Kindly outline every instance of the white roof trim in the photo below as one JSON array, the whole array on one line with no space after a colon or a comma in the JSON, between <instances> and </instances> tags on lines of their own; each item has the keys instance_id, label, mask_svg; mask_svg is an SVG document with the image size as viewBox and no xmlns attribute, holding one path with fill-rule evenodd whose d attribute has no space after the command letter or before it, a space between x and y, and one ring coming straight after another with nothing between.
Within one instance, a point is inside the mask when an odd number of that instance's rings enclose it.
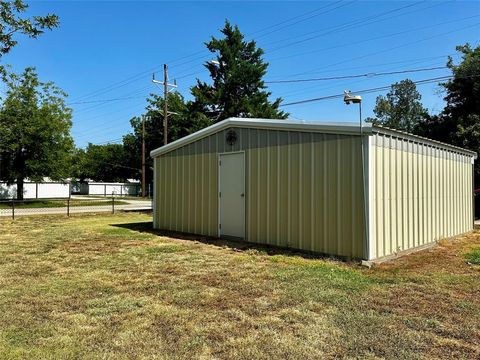
<instances>
[{"instance_id":1,"label":"white roof trim","mask_svg":"<svg viewBox=\"0 0 480 360\"><path fill-rule=\"evenodd\" d=\"M222 121L161 147L150 152L151 157L156 157L218 132L230 127L251 128L279 130L294 131L300 131L356 135L360 135L360 129L357 123L326 122L295 120L260 119L244 118L229 118ZM362 127L363 134L372 134L372 124L364 124Z\"/></svg>"},{"instance_id":2,"label":"white roof trim","mask_svg":"<svg viewBox=\"0 0 480 360\"><path fill-rule=\"evenodd\" d=\"M406 132L385 127L376 125L374 125L372 129L373 133L377 133L395 137L423 144L428 145L446 150L464 154L473 157L473 159L477 159L477 153L466 149L445 143L420 136L412 134Z\"/></svg>"}]
</instances>

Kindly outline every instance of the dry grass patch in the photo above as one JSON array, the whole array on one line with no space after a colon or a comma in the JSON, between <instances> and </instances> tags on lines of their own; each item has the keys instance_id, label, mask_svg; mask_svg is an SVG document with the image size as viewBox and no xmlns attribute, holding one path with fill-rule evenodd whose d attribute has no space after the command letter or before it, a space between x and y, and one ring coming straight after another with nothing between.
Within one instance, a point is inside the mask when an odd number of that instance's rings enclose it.
<instances>
[{"instance_id":1,"label":"dry grass patch","mask_svg":"<svg viewBox=\"0 0 480 360\"><path fill-rule=\"evenodd\" d=\"M0 312L4 315L0 327L0 352L4 358L144 358L175 359L210 358L231 359L392 358L478 358L480 338L480 274L478 267L467 264L465 256L480 244L480 233L475 233L426 251L368 270L355 264L237 243L156 232L152 231L149 217L141 214L117 214L113 215L85 215L67 218L61 216L20 218L15 221L2 220L0 236Z\"/></svg>"}]
</instances>

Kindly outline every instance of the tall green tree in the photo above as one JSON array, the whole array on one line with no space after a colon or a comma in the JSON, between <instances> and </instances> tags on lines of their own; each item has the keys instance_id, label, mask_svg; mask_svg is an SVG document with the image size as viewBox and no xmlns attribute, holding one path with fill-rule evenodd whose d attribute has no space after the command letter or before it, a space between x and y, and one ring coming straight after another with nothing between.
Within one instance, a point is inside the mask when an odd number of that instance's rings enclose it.
<instances>
[{"instance_id":1,"label":"tall green tree","mask_svg":"<svg viewBox=\"0 0 480 360\"><path fill-rule=\"evenodd\" d=\"M376 105L374 109L375 118L368 118L366 121L381 125L391 128L408 132L415 132L420 123L428 116L428 112L423 106L421 102L421 95L417 90L414 82L408 79L390 85L391 89L386 96L379 95L376 100Z\"/></svg>"},{"instance_id":2,"label":"tall green tree","mask_svg":"<svg viewBox=\"0 0 480 360\"><path fill-rule=\"evenodd\" d=\"M145 121L146 164L146 181L151 182L153 178L153 171L151 170L153 163L149 153L153 150L163 145L163 117L164 100L162 97L152 93L147 100L148 104L144 115L132 118L130 122L133 129L133 133L124 136L123 141L126 152L129 159L128 166L135 169L140 169L142 165L142 132L143 121ZM190 102L185 102L183 96L177 92L168 93L168 109L169 113L168 120L168 141L171 142L188 135L205 127L210 124L209 119L200 112L193 109L194 104ZM132 170L131 176L140 180L141 172Z\"/></svg>"},{"instance_id":3,"label":"tall green tree","mask_svg":"<svg viewBox=\"0 0 480 360\"><path fill-rule=\"evenodd\" d=\"M442 84L446 91L445 100L447 104L442 114L445 119L457 119L462 126L468 126L476 124L479 120L480 112L480 46L473 48L468 44L456 48L462 55L462 61L457 65L454 64L453 59L449 57L447 65L452 72L453 78L446 83Z\"/></svg>"},{"instance_id":4,"label":"tall green tree","mask_svg":"<svg viewBox=\"0 0 480 360\"><path fill-rule=\"evenodd\" d=\"M446 94L444 98L446 105L444 109L438 116L434 116L423 123L420 129L420 134L431 138L475 151L480 154L480 46L473 48L468 44L457 46L456 50L461 53L462 57L461 61L456 65L450 56L447 65L452 72L453 78L441 85L444 89ZM480 165L478 162L475 166L476 184L480 183Z\"/></svg>"},{"instance_id":5,"label":"tall green tree","mask_svg":"<svg viewBox=\"0 0 480 360\"><path fill-rule=\"evenodd\" d=\"M284 119L289 115L279 109L282 99L278 98L271 103L269 99L271 93L267 91L263 78L267 72L268 64L262 60L263 50L257 47L255 41L246 41L243 35L237 26L232 26L227 20L224 27L221 31L223 38L212 38L206 45L209 51L215 55L217 61L209 61L205 65L209 72L212 79L211 85L197 79L197 84L191 90L194 100L196 110L204 114L213 122L221 121L229 117L251 117Z\"/></svg>"},{"instance_id":6,"label":"tall green tree","mask_svg":"<svg viewBox=\"0 0 480 360\"><path fill-rule=\"evenodd\" d=\"M34 68L28 68L20 75L10 74L6 84L7 88L6 97L0 108L0 181L4 181L10 184L17 183L17 199L23 199L23 186L25 178L36 181L42 181L44 176L55 180L62 180L69 176L71 160L71 152L73 148L73 141L70 135L71 123L71 109L65 105L66 94L52 83L46 83L40 82Z\"/></svg>"},{"instance_id":7,"label":"tall green tree","mask_svg":"<svg viewBox=\"0 0 480 360\"><path fill-rule=\"evenodd\" d=\"M36 38L45 32L45 30L51 30L59 25L59 17L53 14L48 14L44 16L23 17L22 14L26 12L29 6L22 0L13 0L11 1L0 1L0 57L3 55L8 53L18 42L18 35L23 35L32 38Z\"/></svg>"}]
</instances>

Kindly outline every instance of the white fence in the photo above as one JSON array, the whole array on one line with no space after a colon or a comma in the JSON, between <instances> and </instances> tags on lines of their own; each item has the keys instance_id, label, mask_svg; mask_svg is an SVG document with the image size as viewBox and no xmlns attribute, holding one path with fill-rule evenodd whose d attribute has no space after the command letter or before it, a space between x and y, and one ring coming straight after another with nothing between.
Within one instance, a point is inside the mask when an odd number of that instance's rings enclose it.
<instances>
[{"instance_id":1,"label":"white fence","mask_svg":"<svg viewBox=\"0 0 480 360\"><path fill-rule=\"evenodd\" d=\"M24 184L23 197L26 199L49 198L68 198L70 195L70 184L66 183L56 182L36 183L32 182L25 182ZM17 197L17 186L16 184L8 186L6 183L0 183L0 199L11 199Z\"/></svg>"},{"instance_id":2,"label":"white fence","mask_svg":"<svg viewBox=\"0 0 480 360\"><path fill-rule=\"evenodd\" d=\"M96 183L90 182L88 184L88 195L97 195L108 196L113 194L117 196L138 196L141 191L141 185L138 183L104 183L100 182Z\"/></svg>"}]
</instances>

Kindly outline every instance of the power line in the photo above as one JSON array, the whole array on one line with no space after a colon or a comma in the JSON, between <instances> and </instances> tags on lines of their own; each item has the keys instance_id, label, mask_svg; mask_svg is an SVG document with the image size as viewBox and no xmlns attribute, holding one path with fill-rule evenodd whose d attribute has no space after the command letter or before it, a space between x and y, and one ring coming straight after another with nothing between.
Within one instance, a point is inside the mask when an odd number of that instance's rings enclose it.
<instances>
[{"instance_id":1,"label":"power line","mask_svg":"<svg viewBox=\"0 0 480 360\"><path fill-rule=\"evenodd\" d=\"M463 27L459 28L449 31L424 38L414 41L410 41L397 46L392 47L378 51L370 53L360 56L352 58L331 64L317 68L312 69L304 72L293 74L290 76L299 76L311 73L318 69L323 69L338 65L345 63L351 62L355 60L363 59L371 56L376 55L409 46L418 43L433 39L434 38L440 37L456 32L470 28L475 27L480 25L480 23L476 23Z\"/></svg>"},{"instance_id":2,"label":"power line","mask_svg":"<svg viewBox=\"0 0 480 360\"><path fill-rule=\"evenodd\" d=\"M136 168L123 165L106 162L102 162L105 164L113 166L118 167L129 169L140 171L142 170L137 168Z\"/></svg>"},{"instance_id":3,"label":"power line","mask_svg":"<svg viewBox=\"0 0 480 360\"><path fill-rule=\"evenodd\" d=\"M99 103L97 104L88 106L75 111L75 115L77 115L81 113L83 115L86 113L93 111L91 110L96 110L106 105L108 105L108 103ZM147 86L144 86L141 88L132 91L124 95L118 97L125 97L129 95L132 96L136 96L137 94L141 94L148 90L151 86L151 85Z\"/></svg>"},{"instance_id":4,"label":"power line","mask_svg":"<svg viewBox=\"0 0 480 360\"><path fill-rule=\"evenodd\" d=\"M282 107L314 102L331 99L342 97L344 96L344 93L338 94L308 99L296 101L288 103L283 104L279 105ZM419 85L437 82L454 78L455 76L451 75L447 76L425 79L416 81L412 81L414 84ZM352 91L352 93L360 94L364 94L377 92L391 89L391 85L379 87L360 90ZM476 75L469 76L463 77L456 77L459 78L465 78L480 77L480 73Z\"/></svg>"},{"instance_id":5,"label":"power line","mask_svg":"<svg viewBox=\"0 0 480 360\"><path fill-rule=\"evenodd\" d=\"M323 6L319 8L317 8L313 10L296 16L280 22L266 27L260 30L255 31L249 34L249 36L263 32L273 28L277 26L285 24L293 20L295 20L302 17L307 16L316 12L324 9L328 7L333 4L328 4L327 6ZM270 31L269 33L263 34L258 36L257 38L265 36L271 33ZM339 1L335 3L334 4L341 2ZM276 29L277 32L280 29Z\"/></svg>"},{"instance_id":6,"label":"power line","mask_svg":"<svg viewBox=\"0 0 480 360\"><path fill-rule=\"evenodd\" d=\"M144 98L143 96L139 97L140 96L135 97L131 96L129 97L124 97L108 99L98 100L86 101L82 101L69 103L65 104L68 106L73 105L83 104L100 103L111 102L116 101L127 100L131 99Z\"/></svg>"},{"instance_id":7,"label":"power line","mask_svg":"<svg viewBox=\"0 0 480 360\"><path fill-rule=\"evenodd\" d=\"M343 5L341 0L334 3L333 4L333 5L340 4L342 4L340 5L327 10L316 14L301 20L299 20L295 22L276 29L256 37L257 39L271 34L283 29L293 26L301 22L303 22L319 16L330 12L343 7L348 6L358 1L359 0L350 1L352 2L344 3L343 2ZM332 5L332 4L327 4L329 5L320 8L316 10L316 11L324 9ZM252 34L248 35L251 36Z\"/></svg>"},{"instance_id":8,"label":"power line","mask_svg":"<svg viewBox=\"0 0 480 360\"><path fill-rule=\"evenodd\" d=\"M124 140L122 139L124 138L118 138L116 139L108 140L103 142L95 143L91 143L89 144L96 145L102 145L113 144L117 143Z\"/></svg>"},{"instance_id":9,"label":"power line","mask_svg":"<svg viewBox=\"0 0 480 360\"><path fill-rule=\"evenodd\" d=\"M366 18L358 19L352 22L348 22L344 24L331 27L326 29L332 29L343 28L343 30L347 30L349 28L354 27L354 25L360 24L365 21L370 19L374 19L377 17L385 15L390 13L395 12L418 5L422 1L411 4L397 8L378 14L370 16ZM343 4L340 6L332 8L325 12L320 13L315 15L316 16L323 14L327 12L332 11L344 6L350 5L356 1L356 0L349 3ZM263 36L280 30L285 27L282 27L270 32L266 34L263 34L255 38L257 39ZM434 6L438 6L440 4L436 4L429 7L415 10L408 13L424 10ZM294 43L282 46L282 48L290 46L296 44ZM374 21L364 25L372 24L377 21ZM300 37L305 35L302 35L291 38L291 39ZM268 54L274 51L266 51L267 55ZM405 15L406 13L398 15L396 17ZM385 21L387 19L382 19L378 21ZM198 72L191 74L192 75L197 74ZM296 55L292 55L291 57L298 56ZM250 34L245 35L250 37ZM194 61L193 59L188 62ZM323 9L321 8L316 10ZM309 18L302 20L303 21ZM299 22L293 23L295 24Z\"/></svg>"},{"instance_id":10,"label":"power line","mask_svg":"<svg viewBox=\"0 0 480 360\"><path fill-rule=\"evenodd\" d=\"M142 78L150 76L152 72L162 67L163 66L156 66L126 78L126 79L118 81L108 86L99 89L95 91L91 92L79 97L78 99L85 98L89 98L93 96L97 96L104 93L109 92L117 88L125 86L129 84ZM174 63L187 58L197 55L204 52L204 48L203 50L172 60L169 62Z\"/></svg>"},{"instance_id":11,"label":"power line","mask_svg":"<svg viewBox=\"0 0 480 360\"><path fill-rule=\"evenodd\" d=\"M421 4L422 1L414 3L403 6L386 11L367 17L362 17L362 18L339 25L334 26L324 29L325 31L317 35L302 39L274 48L267 53L271 53L284 48L296 45L312 40L316 39L320 37L334 33L338 33L355 27L364 26L383 21L390 18L382 19L377 19L383 16L392 13ZM290 38L290 39L299 38L308 35L320 32L321 30L311 32ZM405 13L407 14L423 10L425 9L419 9ZM396 17L401 16L406 14L402 14L394 16ZM439 4L434 5L429 7L439 6Z\"/></svg>"},{"instance_id":12,"label":"power line","mask_svg":"<svg viewBox=\"0 0 480 360\"><path fill-rule=\"evenodd\" d=\"M413 28L403 31L384 35L362 40L360 41L350 42L325 48L308 51L285 56L278 57L270 59L270 61L274 61L287 59L326 51L360 44L368 42L405 34L434 27L441 26L448 24L466 20L474 18L479 17L480 15L471 16L457 19L451 21L447 21L421 27Z\"/></svg>"},{"instance_id":13,"label":"power line","mask_svg":"<svg viewBox=\"0 0 480 360\"><path fill-rule=\"evenodd\" d=\"M161 66L156 66L144 71L143 71L107 86L86 94L76 98L76 100L90 98L93 96L98 96L114 90L146 77L157 70L161 69ZM251 33L252 35L256 33L264 31L268 29L285 23L295 19L323 9L331 5L319 8L307 13L299 15L276 24L271 25L255 32ZM204 53L205 49L173 60L168 61L168 63L173 64L181 60L190 58L197 55ZM180 66L198 60L196 58L173 66ZM281 30L283 28L279 28L269 33L268 34ZM261 37L266 36L267 34L265 34L258 36ZM336 8L329 10L331 11L336 9ZM206 57L202 56L201 58L203 59ZM251 36L248 33L246 36ZM299 21L294 24L300 23ZM322 14L318 14L317 16Z\"/></svg>"},{"instance_id":14,"label":"power line","mask_svg":"<svg viewBox=\"0 0 480 360\"><path fill-rule=\"evenodd\" d=\"M444 55L428 57L419 58L397 61L385 63L358 66L334 70L332 71L352 70L373 67L382 67L386 65L391 65L407 63L416 63L423 62L427 60L442 58L449 56L454 56L458 54L444 54ZM94 130L79 133L75 138L81 138L94 135L102 132L107 129L112 129L112 127L107 125L106 127L98 128ZM99 117L107 116L113 112L108 112L87 120L92 120ZM117 121L117 119L112 120L103 123L106 124L111 123ZM115 128L120 128L120 126L116 126ZM131 118L131 116L127 116L127 118ZM121 112L125 109L120 109ZM119 112L120 111L116 111L112 113ZM319 88L314 86L313 88ZM297 93L299 91L294 91Z\"/></svg>"},{"instance_id":15,"label":"power line","mask_svg":"<svg viewBox=\"0 0 480 360\"><path fill-rule=\"evenodd\" d=\"M416 63L423 62L426 60L436 59L440 58L444 58L448 56L457 55L455 54L444 54L444 55L429 57L411 59L385 63L375 64L364 66L366 65L347 68L344 70L352 70L373 67L382 67L386 65L392 65L406 63ZM119 128L125 125L117 126L112 128L112 127L108 125L101 128L97 128L93 130L79 133L75 138L81 138L94 135L102 132L108 129ZM336 76L330 78L335 79L349 78L344 76ZM110 121L104 122L106 124L118 121L116 119ZM106 114L101 116L108 116L109 113ZM437 68L444 68L439 66ZM391 73L397 73L392 71ZM371 72L367 74L373 74ZM319 88L314 86L313 88ZM328 88L328 86L322 88ZM126 116L129 118L132 116ZM418 70L417 68L413 70ZM339 69L338 71L343 69ZM295 92L298 93L298 91Z\"/></svg>"},{"instance_id":16,"label":"power line","mask_svg":"<svg viewBox=\"0 0 480 360\"><path fill-rule=\"evenodd\" d=\"M380 21L384 21L393 17L382 18L384 19L375 20L374 19L385 15L403 10L417 5L422 3L422 1L407 5L397 8L393 9L365 18L358 19L352 22L348 22L341 25L334 26L326 29L334 29L334 31L330 31L318 36L326 35L339 30L343 31L353 27L363 26L372 24ZM415 12L422 11L442 4L434 4L434 5L404 13L395 16L395 17L402 16ZM393 34L385 36L379 37L377 38L383 38L404 33L403 31L402 33ZM261 35L258 38L276 31L283 29L283 27L275 30L269 33ZM283 48L297 44L296 43L288 44L281 47ZM306 35L314 33L319 31L314 31L300 36L300 37ZM295 54L287 57L293 57L298 56L298 54ZM353 44L345 44L344 46L355 45ZM273 51L266 51L267 55ZM351 3L346 4L341 6L351 5ZM329 10L329 11L337 9L338 7ZM414 30L409 30L405 32L410 32ZM441 24L437 24L434 26L443 25ZM368 22L368 20L374 20L372 21ZM190 75L197 74L197 72ZM185 76L187 78L190 74ZM320 15L319 13L314 16ZM292 38L298 38L298 36ZM370 40L378 39L374 38ZM322 50L328 50L327 48ZM464 20L463 18L459 20Z\"/></svg>"},{"instance_id":17,"label":"power line","mask_svg":"<svg viewBox=\"0 0 480 360\"><path fill-rule=\"evenodd\" d=\"M104 117L121 112L127 110L133 110L145 103L143 99L142 101L127 105L120 108L117 108L113 111L109 110L105 112L100 113L88 118L84 119L83 122L89 122L96 119ZM101 110L105 110L107 109L103 109ZM108 122L104 122L105 124Z\"/></svg>"},{"instance_id":18,"label":"power line","mask_svg":"<svg viewBox=\"0 0 480 360\"><path fill-rule=\"evenodd\" d=\"M273 84L294 83L322 81L336 80L366 77L374 77L379 76L400 74L409 73L421 72L426 71L431 71L449 68L446 66L440 66L436 67L424 68L416 69L412 69L395 71L385 72L374 72L361 74L340 76L328 77L314 78L298 79L284 80L280 80L266 81L265 83Z\"/></svg>"},{"instance_id":19,"label":"power line","mask_svg":"<svg viewBox=\"0 0 480 360\"><path fill-rule=\"evenodd\" d=\"M145 71L104 88L93 92L88 95L84 95L82 98L90 98L93 96L97 96L127 85L135 81L140 80L139 76L145 77L148 72L153 69L157 69L157 67ZM257 33L269 28L277 26L297 18L317 12L330 6L331 4L328 5L315 10L273 25L262 30L253 33ZM411 4L369 17L367 20L373 18L414 6L421 2ZM293 23L261 35L259 37L265 36L271 33L281 30L287 26L292 26L302 21L308 20L310 18L303 19ZM190 55L184 56L171 61L171 63L185 59L187 59L198 54L203 53L203 51L199 51ZM346 27L344 26L350 27L356 23L366 22L364 18L353 23L342 24L333 28ZM350 5L351 3L340 5L323 12L312 15L317 16L332 11L343 6ZM196 60L196 58L177 65L178 66L189 63ZM185 77L197 74L198 72L190 74L183 76ZM339 2L332 4L334 5Z\"/></svg>"},{"instance_id":20,"label":"power line","mask_svg":"<svg viewBox=\"0 0 480 360\"><path fill-rule=\"evenodd\" d=\"M109 130L124 127L124 125L111 127L113 126L106 125L106 126L100 128L96 128L90 131L84 132L79 133L75 138L82 138L90 136L101 133L108 129ZM402 61L398 61L389 63L377 64L371 65L371 67L377 67L382 66L402 63L409 62L418 62L420 61L446 57L447 56L455 54L446 54L441 56L431 57L412 59ZM339 79L348 78L348 76L336 76L328 79ZM355 69L362 68L370 66L362 66L358 67L353 67L349 69ZM428 69L446 68L443 66L432 67ZM398 72L393 71L391 72L385 72L382 74L394 74ZM119 120L115 119L104 123L106 124L118 121ZM401 73L405 72L409 70L404 70L399 72ZM416 70L421 70L419 69L413 69ZM371 72L370 74L375 74Z\"/></svg>"},{"instance_id":21,"label":"power line","mask_svg":"<svg viewBox=\"0 0 480 360\"><path fill-rule=\"evenodd\" d=\"M195 73L191 74L188 74L184 76L186 77L191 75L195 75ZM392 47L391 49L388 49L384 51L389 51L393 49ZM438 35L436 36L441 36L445 34L446 33ZM401 45L403 46L410 45L408 44L403 44L405 45ZM187 61L187 62L191 62L195 60L189 60L191 61ZM372 54L364 56L363 57L369 56ZM420 40L423 41L427 39L422 39L424 40ZM203 56L202 57L203 59Z\"/></svg>"},{"instance_id":22,"label":"power line","mask_svg":"<svg viewBox=\"0 0 480 360\"><path fill-rule=\"evenodd\" d=\"M383 71L384 72L389 71L393 71L397 69L394 65L407 63L411 66L419 64L423 64L423 67L443 66L445 62L440 63L436 62L432 63L428 60L438 59L441 58L445 59L449 56L459 57L458 52L453 54L448 54L432 57L427 57L382 63L376 63L367 65L344 67L340 67L338 68L320 72L323 75L328 76L332 73L336 73L340 75L344 75L343 71L354 70L361 70L365 72ZM335 84L331 84L324 86L318 86L321 84L325 85L325 82L317 82L312 85L302 84L301 88L292 91L282 92L282 97L293 95L304 94L313 91L323 90L332 88ZM341 80L335 83L336 86L345 84L350 87L354 84L371 80L367 78L362 78L358 80ZM369 71L366 69L373 69Z\"/></svg>"}]
</instances>

